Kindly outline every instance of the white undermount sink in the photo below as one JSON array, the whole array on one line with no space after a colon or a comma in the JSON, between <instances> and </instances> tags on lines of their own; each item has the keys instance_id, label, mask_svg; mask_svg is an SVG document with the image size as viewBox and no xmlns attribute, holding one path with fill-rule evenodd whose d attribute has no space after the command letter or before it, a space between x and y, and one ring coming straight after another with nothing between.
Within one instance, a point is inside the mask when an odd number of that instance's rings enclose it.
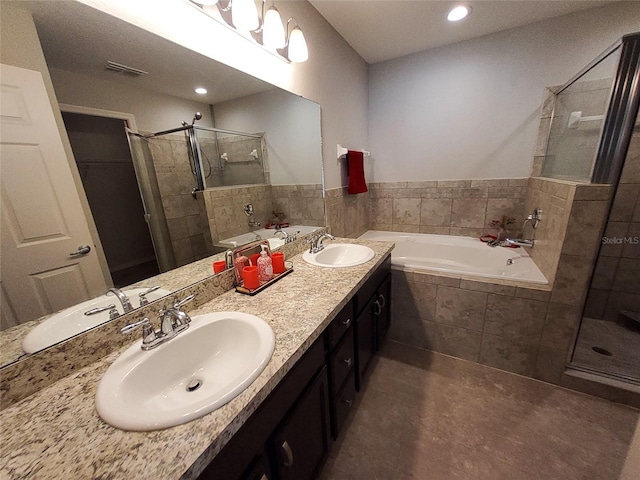
<instances>
[{"instance_id":1,"label":"white undermount sink","mask_svg":"<svg viewBox=\"0 0 640 480\"><path fill-rule=\"evenodd\" d=\"M23 339L22 346L25 353L34 353L109 321L110 317L108 309L92 315L85 315L85 312L95 308L103 308L113 303L121 316L124 312L123 307L115 296L106 294L65 309L51 316L32 329ZM138 307L138 295L149 288L136 288L123 291L131 301L134 307ZM159 289L145 295L150 302L170 294L171 290Z\"/></svg>"},{"instance_id":2,"label":"white undermount sink","mask_svg":"<svg viewBox=\"0 0 640 480\"><path fill-rule=\"evenodd\" d=\"M152 350L146 351L141 350L141 340L135 343L116 359L99 382L96 394L96 409L103 420L113 426L124 430L137 431L157 430L183 424L205 415L222 406L237 396L257 378L267 365L273 353L275 342L275 336L270 326L258 317L240 312L219 312L192 317L190 328Z\"/></svg>"},{"instance_id":3,"label":"white undermount sink","mask_svg":"<svg viewBox=\"0 0 640 480\"><path fill-rule=\"evenodd\" d=\"M314 254L307 251L303 254L303 259L310 264L323 267L336 268L357 266L363 264L372 259L375 255L374 251L367 246L355 244L336 243L324 245L324 248L319 252Z\"/></svg>"}]
</instances>

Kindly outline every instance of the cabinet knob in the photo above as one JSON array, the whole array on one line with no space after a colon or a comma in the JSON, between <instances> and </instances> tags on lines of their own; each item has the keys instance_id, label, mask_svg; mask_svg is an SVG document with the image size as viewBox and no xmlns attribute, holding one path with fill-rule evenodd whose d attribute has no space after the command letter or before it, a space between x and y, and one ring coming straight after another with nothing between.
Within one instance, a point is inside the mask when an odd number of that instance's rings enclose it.
<instances>
[{"instance_id":1,"label":"cabinet knob","mask_svg":"<svg viewBox=\"0 0 640 480\"><path fill-rule=\"evenodd\" d=\"M294 462L293 453L287 441L285 440L282 445L282 450L283 450L286 457L285 461L283 462L283 466L287 468L291 468L292 467Z\"/></svg>"},{"instance_id":2,"label":"cabinet knob","mask_svg":"<svg viewBox=\"0 0 640 480\"><path fill-rule=\"evenodd\" d=\"M350 399L343 399L343 402L347 407L351 407L353 403L354 402Z\"/></svg>"},{"instance_id":3,"label":"cabinet knob","mask_svg":"<svg viewBox=\"0 0 640 480\"><path fill-rule=\"evenodd\" d=\"M351 357L348 358L344 359L343 358L343 362L350 368L353 362L353 361Z\"/></svg>"},{"instance_id":4,"label":"cabinet knob","mask_svg":"<svg viewBox=\"0 0 640 480\"><path fill-rule=\"evenodd\" d=\"M346 327L347 327L351 324L352 320L351 318L348 318L341 323Z\"/></svg>"},{"instance_id":5,"label":"cabinet knob","mask_svg":"<svg viewBox=\"0 0 640 480\"><path fill-rule=\"evenodd\" d=\"M269 480L269 477L265 474L263 474L260 478L259 480Z\"/></svg>"}]
</instances>

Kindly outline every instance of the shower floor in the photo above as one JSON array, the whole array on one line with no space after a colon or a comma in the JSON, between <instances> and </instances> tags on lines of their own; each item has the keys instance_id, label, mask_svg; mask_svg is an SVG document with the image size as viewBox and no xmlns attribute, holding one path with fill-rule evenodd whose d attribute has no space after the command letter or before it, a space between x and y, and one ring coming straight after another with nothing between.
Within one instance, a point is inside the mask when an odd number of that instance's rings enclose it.
<instances>
[{"instance_id":1,"label":"shower floor","mask_svg":"<svg viewBox=\"0 0 640 480\"><path fill-rule=\"evenodd\" d=\"M613 322L598 319L584 318L581 325L572 362L572 364L597 369L602 371L635 378L640 380L640 333L628 329L623 326ZM592 347L598 347L612 354L610 356L596 353Z\"/></svg>"}]
</instances>

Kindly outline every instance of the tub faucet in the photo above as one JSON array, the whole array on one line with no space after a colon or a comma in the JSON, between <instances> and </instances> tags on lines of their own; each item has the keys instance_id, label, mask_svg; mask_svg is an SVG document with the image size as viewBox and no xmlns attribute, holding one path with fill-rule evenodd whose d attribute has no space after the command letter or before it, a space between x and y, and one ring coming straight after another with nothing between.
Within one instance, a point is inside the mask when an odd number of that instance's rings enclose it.
<instances>
[{"instance_id":1,"label":"tub faucet","mask_svg":"<svg viewBox=\"0 0 640 480\"><path fill-rule=\"evenodd\" d=\"M116 296L122 305L125 314L126 313L131 312L134 308L131 303L129 299L123 291L118 288L111 288L107 291L107 295L112 294Z\"/></svg>"},{"instance_id":2,"label":"tub faucet","mask_svg":"<svg viewBox=\"0 0 640 480\"><path fill-rule=\"evenodd\" d=\"M509 245L519 246L524 247L528 247L530 248L534 246L534 239L511 239L507 238L506 241Z\"/></svg>"},{"instance_id":3,"label":"tub faucet","mask_svg":"<svg viewBox=\"0 0 640 480\"><path fill-rule=\"evenodd\" d=\"M320 252L324 247L322 243L323 239L327 238L331 240L335 240L334 236L328 233L325 233L317 237L312 237L309 241L310 245L311 244L309 252L313 254Z\"/></svg>"}]
</instances>

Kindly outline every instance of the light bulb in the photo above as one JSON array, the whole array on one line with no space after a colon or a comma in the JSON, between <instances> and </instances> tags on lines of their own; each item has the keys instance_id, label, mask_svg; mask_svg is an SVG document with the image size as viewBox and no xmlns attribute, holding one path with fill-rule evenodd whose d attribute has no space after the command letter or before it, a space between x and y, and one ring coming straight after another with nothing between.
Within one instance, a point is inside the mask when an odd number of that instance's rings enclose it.
<instances>
[{"instance_id":1,"label":"light bulb","mask_svg":"<svg viewBox=\"0 0 640 480\"><path fill-rule=\"evenodd\" d=\"M237 30L252 31L258 29L259 25L259 19L256 6L253 0L232 0L231 8L232 20L233 25Z\"/></svg>"},{"instance_id":2,"label":"light bulb","mask_svg":"<svg viewBox=\"0 0 640 480\"><path fill-rule=\"evenodd\" d=\"M202 87L198 87L194 89L195 93L203 95L207 93L207 89L206 89Z\"/></svg>"},{"instance_id":3,"label":"light bulb","mask_svg":"<svg viewBox=\"0 0 640 480\"><path fill-rule=\"evenodd\" d=\"M461 20L466 17L469 13L470 12L470 8L469 7L461 6L457 6L450 11L447 17L448 20L453 22Z\"/></svg>"},{"instance_id":4,"label":"light bulb","mask_svg":"<svg viewBox=\"0 0 640 480\"><path fill-rule=\"evenodd\" d=\"M275 6L272 6L266 11L264 19L263 30L263 45L267 48L274 50L284 48L286 43L284 30L281 17Z\"/></svg>"},{"instance_id":5,"label":"light bulb","mask_svg":"<svg viewBox=\"0 0 640 480\"><path fill-rule=\"evenodd\" d=\"M292 29L289 39L288 55L289 61L296 63L300 63L305 62L308 58L308 50L305 38L303 33L301 29L297 26Z\"/></svg>"}]
</instances>

